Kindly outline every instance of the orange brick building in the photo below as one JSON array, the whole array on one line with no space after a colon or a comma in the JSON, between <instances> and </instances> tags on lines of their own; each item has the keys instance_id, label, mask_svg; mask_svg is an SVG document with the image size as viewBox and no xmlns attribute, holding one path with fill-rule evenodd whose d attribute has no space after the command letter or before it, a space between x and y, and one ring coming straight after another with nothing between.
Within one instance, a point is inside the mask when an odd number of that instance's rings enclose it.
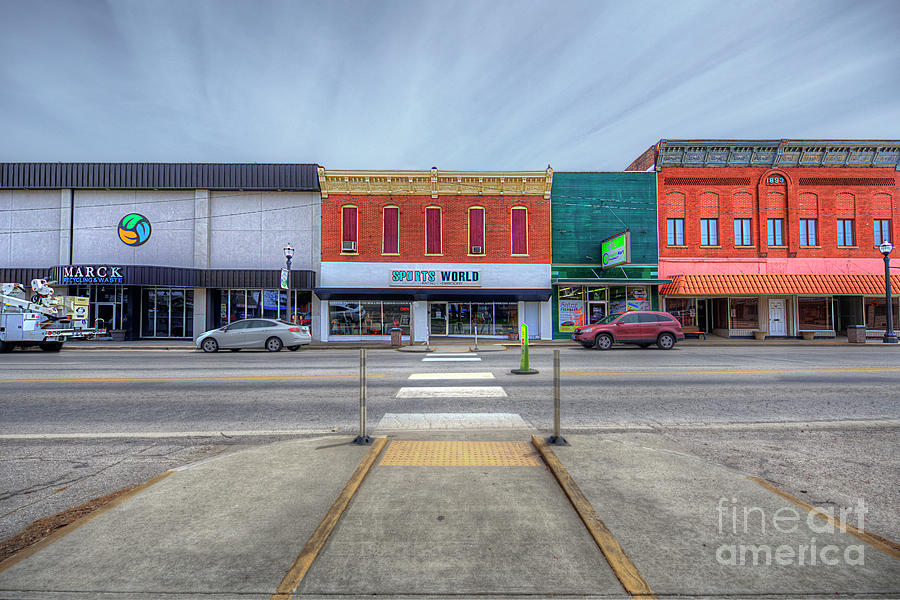
<instances>
[{"instance_id":1,"label":"orange brick building","mask_svg":"<svg viewBox=\"0 0 900 600\"><path fill-rule=\"evenodd\" d=\"M418 342L430 336L466 336L507 337L518 332L522 323L527 323L532 337L551 337L550 222L551 168L544 172L444 172L434 168L428 171L335 171L319 168L319 178L322 191L320 285L315 292L322 301L323 339L367 339L386 336L394 326Z\"/></svg>"},{"instance_id":2,"label":"orange brick building","mask_svg":"<svg viewBox=\"0 0 900 600\"><path fill-rule=\"evenodd\" d=\"M884 240L894 241L900 231L900 141L680 141L663 140L634 162L632 168L650 166L657 171L660 277L674 280L659 290L667 306L687 327L732 336L832 336L852 325L865 325L871 335L880 335L885 326L884 263L877 246ZM895 324L898 308L894 297Z\"/></svg>"}]
</instances>

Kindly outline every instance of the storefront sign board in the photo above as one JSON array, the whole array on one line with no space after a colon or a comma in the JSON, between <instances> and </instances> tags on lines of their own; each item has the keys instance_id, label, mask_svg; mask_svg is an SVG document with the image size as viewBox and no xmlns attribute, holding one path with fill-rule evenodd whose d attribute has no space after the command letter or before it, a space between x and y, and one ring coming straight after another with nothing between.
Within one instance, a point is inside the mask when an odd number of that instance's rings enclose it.
<instances>
[{"instance_id":1,"label":"storefront sign board","mask_svg":"<svg viewBox=\"0 0 900 600\"><path fill-rule=\"evenodd\" d=\"M61 267L61 280L56 283L62 285L85 284L125 284L123 273L124 267L107 265L71 265Z\"/></svg>"},{"instance_id":2,"label":"storefront sign board","mask_svg":"<svg viewBox=\"0 0 900 600\"><path fill-rule=\"evenodd\" d=\"M605 269L616 266L630 263L630 231L624 231L601 242L601 268Z\"/></svg>"},{"instance_id":3,"label":"storefront sign board","mask_svg":"<svg viewBox=\"0 0 900 600\"><path fill-rule=\"evenodd\" d=\"M442 287L446 286L469 287L481 287L480 270L391 270L389 285L393 287Z\"/></svg>"}]
</instances>

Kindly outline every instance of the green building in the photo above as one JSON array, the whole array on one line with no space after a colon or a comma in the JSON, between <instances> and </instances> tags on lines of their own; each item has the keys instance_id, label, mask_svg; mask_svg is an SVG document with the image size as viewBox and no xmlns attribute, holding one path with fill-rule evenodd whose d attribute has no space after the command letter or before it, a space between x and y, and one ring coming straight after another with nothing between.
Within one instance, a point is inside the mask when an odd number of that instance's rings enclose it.
<instances>
[{"instance_id":1,"label":"green building","mask_svg":"<svg viewBox=\"0 0 900 600\"><path fill-rule=\"evenodd\" d=\"M658 278L658 239L656 172L557 172L553 174L552 195L552 234L553 338L568 338L576 326L596 322L608 314L630 310L658 310L658 286L669 281Z\"/></svg>"}]
</instances>

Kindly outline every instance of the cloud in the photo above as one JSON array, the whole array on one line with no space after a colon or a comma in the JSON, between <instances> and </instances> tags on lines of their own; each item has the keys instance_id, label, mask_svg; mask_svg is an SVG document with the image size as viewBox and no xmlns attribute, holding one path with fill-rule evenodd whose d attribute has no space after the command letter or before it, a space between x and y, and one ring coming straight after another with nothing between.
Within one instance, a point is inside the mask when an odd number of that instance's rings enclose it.
<instances>
[{"instance_id":1,"label":"cloud","mask_svg":"<svg viewBox=\"0 0 900 600\"><path fill-rule=\"evenodd\" d=\"M900 138L900 79L893 75L900 53L892 26L900 15L900 3L892 1L826 2L570 2L228 1L38 1L5 3L0 32L0 49L7 58L0 66L0 128L5 131L0 160L318 162L332 168L542 169L549 163L559 170L619 170L659 138Z\"/></svg>"}]
</instances>

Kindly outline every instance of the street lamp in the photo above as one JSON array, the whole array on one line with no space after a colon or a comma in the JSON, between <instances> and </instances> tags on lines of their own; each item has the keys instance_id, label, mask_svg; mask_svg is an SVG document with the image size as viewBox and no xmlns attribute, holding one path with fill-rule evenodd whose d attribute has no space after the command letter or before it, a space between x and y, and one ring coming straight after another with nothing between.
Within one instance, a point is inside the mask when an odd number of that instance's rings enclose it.
<instances>
[{"instance_id":1,"label":"street lamp","mask_svg":"<svg viewBox=\"0 0 900 600\"><path fill-rule=\"evenodd\" d=\"M291 318L292 315L291 310L291 297L292 293L291 282L291 261L294 254L294 249L289 242L283 249L286 260L287 276L287 320L290 322L294 322Z\"/></svg>"},{"instance_id":2,"label":"street lamp","mask_svg":"<svg viewBox=\"0 0 900 600\"><path fill-rule=\"evenodd\" d=\"M879 247L880 252L884 255L885 273L886 316L886 329L883 338L883 343L898 344L898 338L893 329L893 313L892 306L889 256L893 248L892 244L888 241L884 241Z\"/></svg>"}]
</instances>

